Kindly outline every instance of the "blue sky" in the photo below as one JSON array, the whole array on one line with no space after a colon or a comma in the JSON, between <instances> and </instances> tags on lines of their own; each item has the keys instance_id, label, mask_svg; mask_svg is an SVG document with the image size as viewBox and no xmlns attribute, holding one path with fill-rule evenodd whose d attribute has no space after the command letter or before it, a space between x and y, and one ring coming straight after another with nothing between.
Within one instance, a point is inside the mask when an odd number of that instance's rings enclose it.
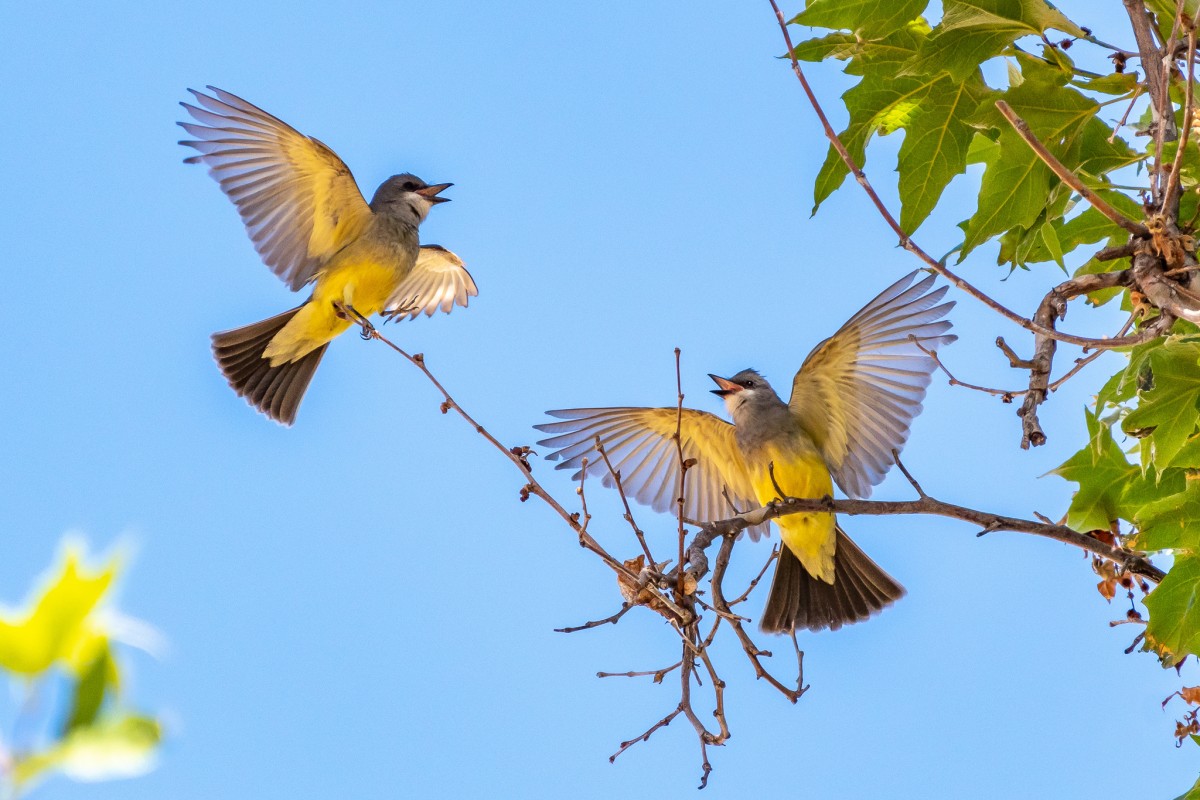
<instances>
[{"instance_id":1,"label":"blue sky","mask_svg":"<svg viewBox=\"0 0 1200 800\"><path fill-rule=\"evenodd\" d=\"M391 173L456 183L421 232L463 256L481 289L471 308L384 331L426 360L460 402L507 444L530 443L547 407L674 403L673 347L681 346L687 403L720 412L706 376L753 366L784 386L809 349L887 284L915 267L853 185L810 218L811 183L827 147L782 53L768 4L632 4L361 4L335 14L324 3L211 3L184 13L171 4L7 4L0 8L4 192L0 207L8 286L0 442L8 464L0 494L0 602L17 603L68 531L82 532L97 549L128 541L138 552L120 593L121 609L157 626L171 643L162 659L130 654L132 701L166 716L170 730L159 770L139 780L85 787L54 779L38 796L61 798L355 797L689 795L700 773L694 734L681 720L609 765L607 755L675 706L676 686L594 677L595 672L665 667L677 658L674 638L655 615L635 609L618 626L566 636L551 631L617 610L613 577L541 503L518 503L519 474L458 419L438 413L439 396L416 371L382 346L347 336L333 344L290 431L255 413L228 389L209 356L208 334L263 318L297 302L257 259L232 206L177 142L185 88L213 84L242 95L337 150L368 194ZM1057 543L934 519L853 518L844 525L910 592L903 602L870 623L802 639L811 691L794 707L756 681L736 644L718 653L734 738L709 754L716 769L704 796L1089 797L1132 783L1140 797L1172 797L1195 779L1195 749L1173 749L1171 716L1158 703L1181 683L1147 656L1124 656L1131 629L1107 627L1125 608L1101 600L1084 556ZM1042 416L1051 444L1023 453L1013 406L935 381L904 458L928 492L954 502L1020 516L1063 514L1070 485L1046 473L1079 446L1087 397L1119 361L1110 355L1055 395ZM967 297L952 314L961 339L945 356L964 380L1019 388L1021 381L989 344L999 334L1025 352L1029 339ZM1058 273L1005 276L985 247L961 266L964 274L1026 312ZM957 180L917 238L934 254L949 250L976 188L971 174ZM614 497L590 494L594 533L626 558L635 552ZM1058 5L1105 40L1129 41L1117 4L1102 13L1080 1ZM1119 327L1118 311L1072 308L1071 329L1102 334ZM811 71L833 117L846 79L825 66ZM871 175L891 198L893 136L872 155ZM748 580L767 554L744 541L732 571ZM674 523L642 509L637 519L665 550ZM574 503L573 485L543 462L536 471L564 502ZM907 499L912 490L894 474L874 496Z\"/></svg>"}]
</instances>

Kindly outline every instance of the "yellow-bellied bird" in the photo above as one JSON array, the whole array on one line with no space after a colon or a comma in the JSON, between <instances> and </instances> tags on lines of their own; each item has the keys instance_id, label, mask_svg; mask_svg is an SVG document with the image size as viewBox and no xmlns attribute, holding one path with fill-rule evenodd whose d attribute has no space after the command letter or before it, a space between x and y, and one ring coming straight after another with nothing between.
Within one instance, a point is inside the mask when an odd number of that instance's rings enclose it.
<instances>
[{"instance_id":1,"label":"yellow-bellied bird","mask_svg":"<svg viewBox=\"0 0 1200 800\"><path fill-rule=\"evenodd\" d=\"M742 511L773 501L782 492L797 499L830 496L834 480L849 497L866 498L894 463L893 451L904 447L912 420L919 413L936 361L927 353L956 340L945 317L953 302L940 303L946 287L931 291L932 275L914 283L915 271L886 289L811 352L793 379L791 398L786 404L759 373L747 369L727 379L710 374L733 419L733 425L710 413L684 408L680 428L684 458L697 461L686 473L684 516L694 522L716 521ZM865 555L841 529L831 512L790 514L776 519L784 542L760 625L767 632L832 629L866 619L904 595L904 588ZM604 463L593 450L599 436L627 495L661 512L673 508L679 479L679 460L675 443L677 409L624 407L559 410L547 412L563 421L538 425L536 429L555 435L538 443L556 449L546 457L562 461L558 468L579 468L586 456L588 474L602 474L605 486L614 484ZM749 530L753 540L769 531L769 522Z\"/></svg>"},{"instance_id":2,"label":"yellow-bellied bird","mask_svg":"<svg viewBox=\"0 0 1200 800\"><path fill-rule=\"evenodd\" d=\"M203 164L236 206L260 257L294 291L313 283L312 295L299 307L245 327L212 335L213 351L220 368L234 390L262 412L285 425L292 424L304 394L329 342L349 327L381 312L398 318L465 306L478 290L459 257L441 247L419 245L418 227L434 205L448 200L438 195L452 184L428 184L411 174L394 175L381 184L368 205L347 167L331 148L233 94L209 86L212 96L190 89L198 104L180 103L196 121L178 123L196 139L180 143L200 152L184 161Z\"/></svg>"}]
</instances>

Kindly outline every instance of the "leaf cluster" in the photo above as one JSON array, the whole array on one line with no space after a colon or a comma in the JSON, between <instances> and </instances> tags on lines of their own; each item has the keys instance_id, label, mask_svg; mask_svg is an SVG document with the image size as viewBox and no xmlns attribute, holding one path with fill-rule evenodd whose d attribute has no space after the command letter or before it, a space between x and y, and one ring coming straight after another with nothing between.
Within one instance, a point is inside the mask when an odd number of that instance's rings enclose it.
<instances>
[{"instance_id":1,"label":"leaf cluster","mask_svg":"<svg viewBox=\"0 0 1200 800\"><path fill-rule=\"evenodd\" d=\"M55 770L75 779L89 781L137 775L151 768L161 737L161 725L155 718L127 709L122 701L122 679L112 630L113 613L106 603L119 574L119 562L115 557L99 565L88 565L81 545L68 544L40 587L17 610L0 609L0 668L22 684L26 697L42 699L44 691L60 695L54 703L29 703L18 714L18 728L38 731L29 741L11 742L0 777L0 794L16 797ZM53 706L44 719L33 720L24 718L36 706Z\"/></svg>"}]
</instances>

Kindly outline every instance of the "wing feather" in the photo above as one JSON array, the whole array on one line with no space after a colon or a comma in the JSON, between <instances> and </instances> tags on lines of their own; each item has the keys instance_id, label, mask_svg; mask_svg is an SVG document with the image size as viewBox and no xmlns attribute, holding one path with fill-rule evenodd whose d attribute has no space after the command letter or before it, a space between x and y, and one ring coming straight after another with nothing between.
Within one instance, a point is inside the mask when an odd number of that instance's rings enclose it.
<instances>
[{"instance_id":1,"label":"wing feather","mask_svg":"<svg viewBox=\"0 0 1200 800\"><path fill-rule=\"evenodd\" d=\"M851 497L867 497L894 463L893 450L900 451L907 440L912 420L919 413L936 361L924 350L935 351L958 338L948 333L952 324L943 318L955 303L940 303L947 287L931 291L933 275L914 283L917 271L894 283L859 311L834 335L814 348L795 377L789 406L821 450L837 484Z\"/></svg>"},{"instance_id":2,"label":"wing feather","mask_svg":"<svg viewBox=\"0 0 1200 800\"><path fill-rule=\"evenodd\" d=\"M311 281L334 254L360 234L370 222L371 211L348 168L332 150L317 139L309 137L239 97L210 86L211 95L190 89L198 104L180 103L196 121L179 123L195 140L180 142L200 153L185 161L204 164L238 210L258 253L269 268L295 291Z\"/></svg>"},{"instance_id":3,"label":"wing feather","mask_svg":"<svg viewBox=\"0 0 1200 800\"><path fill-rule=\"evenodd\" d=\"M456 304L463 307L468 306L468 298L477 296L478 292L475 282L462 261L456 254L438 245L422 245L414 268L402 282L385 304L384 314L395 320L408 318L414 319L422 313L429 317L439 310L448 314Z\"/></svg>"},{"instance_id":4,"label":"wing feather","mask_svg":"<svg viewBox=\"0 0 1200 800\"><path fill-rule=\"evenodd\" d=\"M673 438L676 431L677 409L622 407L556 410L546 413L561 420L534 426L541 432L554 434L538 443L554 450L545 457L559 462L557 469L576 469L572 479L580 479L585 457L588 476L600 476L603 485L612 487L615 481L595 448L595 438L599 437L614 468L619 473L626 496L659 512L674 511L675 493L679 476L679 457ZM758 507L749 473L734 440L734 426L709 413L685 409L679 424L684 458L697 460L695 466L688 469L685 490L684 516L698 523L732 517L731 501L739 512ZM768 531L767 523L749 530L755 540Z\"/></svg>"}]
</instances>

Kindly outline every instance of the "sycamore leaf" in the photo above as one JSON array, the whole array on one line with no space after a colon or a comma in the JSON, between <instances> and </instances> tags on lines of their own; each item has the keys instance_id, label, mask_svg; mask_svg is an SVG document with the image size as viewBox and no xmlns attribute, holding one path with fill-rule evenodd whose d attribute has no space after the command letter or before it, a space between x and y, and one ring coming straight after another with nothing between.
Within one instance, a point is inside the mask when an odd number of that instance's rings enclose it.
<instances>
[{"instance_id":1,"label":"sycamore leaf","mask_svg":"<svg viewBox=\"0 0 1200 800\"><path fill-rule=\"evenodd\" d=\"M1134 516L1133 522L1138 528L1138 533L1131 543L1136 549L1146 551L1173 550L1194 553L1200 550L1200 482L1187 479L1183 491L1173 493L1161 492L1159 498L1146 503Z\"/></svg>"},{"instance_id":2,"label":"sycamore leaf","mask_svg":"<svg viewBox=\"0 0 1200 800\"><path fill-rule=\"evenodd\" d=\"M56 662L68 662L69 666L81 667L104 639L91 615L107 592L117 573L118 565L115 558L102 566L92 568L82 563L81 547L72 545L65 548L58 566L42 590L29 598L24 609L16 611L0 611L0 668L23 675L35 675L44 671Z\"/></svg>"},{"instance_id":3,"label":"sycamore leaf","mask_svg":"<svg viewBox=\"0 0 1200 800\"><path fill-rule=\"evenodd\" d=\"M844 60L853 57L861 52L860 40L854 34L840 33L832 33L822 37L813 38L801 42L794 47L792 53L797 60L804 61L817 62L830 58Z\"/></svg>"},{"instance_id":4,"label":"sycamore leaf","mask_svg":"<svg viewBox=\"0 0 1200 800\"><path fill-rule=\"evenodd\" d=\"M1041 225L1038 230L1043 243L1050 255L1058 266L1065 271L1066 267L1064 260L1064 256L1063 247L1060 241L1057 233L1051 223L1047 222Z\"/></svg>"},{"instance_id":5,"label":"sycamore leaf","mask_svg":"<svg viewBox=\"0 0 1200 800\"><path fill-rule=\"evenodd\" d=\"M999 157L988 165L981 181L977 210L972 217L960 225L964 231L964 241L959 254L959 262L973 249L988 239L1016 227L1029 228L1053 198L1051 186L1061 185L1050 169L1024 140L1006 123L999 135ZM1005 100L1026 121L1042 143L1070 168L1077 164L1079 157L1069 157L1077 136L1098 109L1098 105L1078 92L1068 88L1047 89L1045 85L1026 82L1005 92Z\"/></svg>"},{"instance_id":6,"label":"sycamore leaf","mask_svg":"<svg viewBox=\"0 0 1200 800\"><path fill-rule=\"evenodd\" d=\"M1200 780L1196 780L1198 781L1186 792L1182 795L1178 796L1175 800L1200 800ZM1200 744L1200 740L1195 736L1190 737L1198 744Z\"/></svg>"},{"instance_id":7,"label":"sycamore leaf","mask_svg":"<svg viewBox=\"0 0 1200 800\"><path fill-rule=\"evenodd\" d=\"M1122 497L1133 483L1144 479L1138 466L1129 462L1113 438L1110 430L1089 409L1086 413L1089 443L1051 473L1080 485L1068 508L1067 525L1081 531L1109 528L1111 522L1121 517Z\"/></svg>"},{"instance_id":8,"label":"sycamore leaf","mask_svg":"<svg viewBox=\"0 0 1200 800\"><path fill-rule=\"evenodd\" d=\"M1160 470L1170 465L1186 442L1196 432L1200 391L1200 342L1177 339L1151 351L1149 360L1154 387L1139 393L1138 407L1127 415L1121 427L1127 431L1152 430L1151 436L1154 450L1154 463Z\"/></svg>"},{"instance_id":9,"label":"sycamore leaf","mask_svg":"<svg viewBox=\"0 0 1200 800\"><path fill-rule=\"evenodd\" d=\"M1079 36L1083 32L1059 12L1041 0L945 0L943 18L923 45L919 54L905 66L905 74L932 74L943 70L961 80L974 71L983 62L997 55L1022 36L1039 36L1049 27Z\"/></svg>"},{"instance_id":10,"label":"sycamore leaf","mask_svg":"<svg viewBox=\"0 0 1200 800\"><path fill-rule=\"evenodd\" d=\"M1130 360L1126 368L1112 377L1097 395L1097 408L1107 404L1123 403L1133 398L1141 387L1148 387L1150 378L1150 364L1149 359L1152 352L1165 344L1166 339L1158 338L1133 347L1129 353Z\"/></svg>"},{"instance_id":11,"label":"sycamore leaf","mask_svg":"<svg viewBox=\"0 0 1200 800\"><path fill-rule=\"evenodd\" d=\"M1162 655L1165 664L1169 666L1176 664L1185 656L1200 654L1200 556L1192 555L1179 556L1162 582L1143 600L1150 614L1146 630L1147 642Z\"/></svg>"},{"instance_id":12,"label":"sycamore leaf","mask_svg":"<svg viewBox=\"0 0 1200 800\"><path fill-rule=\"evenodd\" d=\"M844 93L842 98L849 114L849 124L838 136L859 167L865 166L865 152L868 141L876 133L886 134L894 131L906 115L914 110L937 78L895 78L895 72L900 62L913 53L923 32L909 26L878 42L864 43L862 55L854 59L852 65L861 62L871 68L861 82ZM822 202L845 180L848 170L837 151L831 145L814 184L814 215Z\"/></svg>"},{"instance_id":13,"label":"sycamore leaf","mask_svg":"<svg viewBox=\"0 0 1200 800\"><path fill-rule=\"evenodd\" d=\"M1136 72L1125 72L1123 73L1116 73L1094 78L1080 78L1075 80L1075 85L1082 89L1112 95L1124 95L1133 91L1138 82L1138 76Z\"/></svg>"},{"instance_id":14,"label":"sycamore leaf","mask_svg":"<svg viewBox=\"0 0 1200 800\"><path fill-rule=\"evenodd\" d=\"M901 227L908 233L914 232L933 210L947 184L957 175L965 171L968 150L976 130L966 122L973 117L982 99L990 93L977 72L964 81L957 82L946 76L930 85L914 113L905 125L906 133L898 155L899 193L902 204L900 218Z\"/></svg>"},{"instance_id":15,"label":"sycamore leaf","mask_svg":"<svg viewBox=\"0 0 1200 800\"><path fill-rule=\"evenodd\" d=\"M876 38L888 35L919 16L928 4L928 0L809 0L804 10L791 20L789 24L854 31L864 38Z\"/></svg>"}]
</instances>

